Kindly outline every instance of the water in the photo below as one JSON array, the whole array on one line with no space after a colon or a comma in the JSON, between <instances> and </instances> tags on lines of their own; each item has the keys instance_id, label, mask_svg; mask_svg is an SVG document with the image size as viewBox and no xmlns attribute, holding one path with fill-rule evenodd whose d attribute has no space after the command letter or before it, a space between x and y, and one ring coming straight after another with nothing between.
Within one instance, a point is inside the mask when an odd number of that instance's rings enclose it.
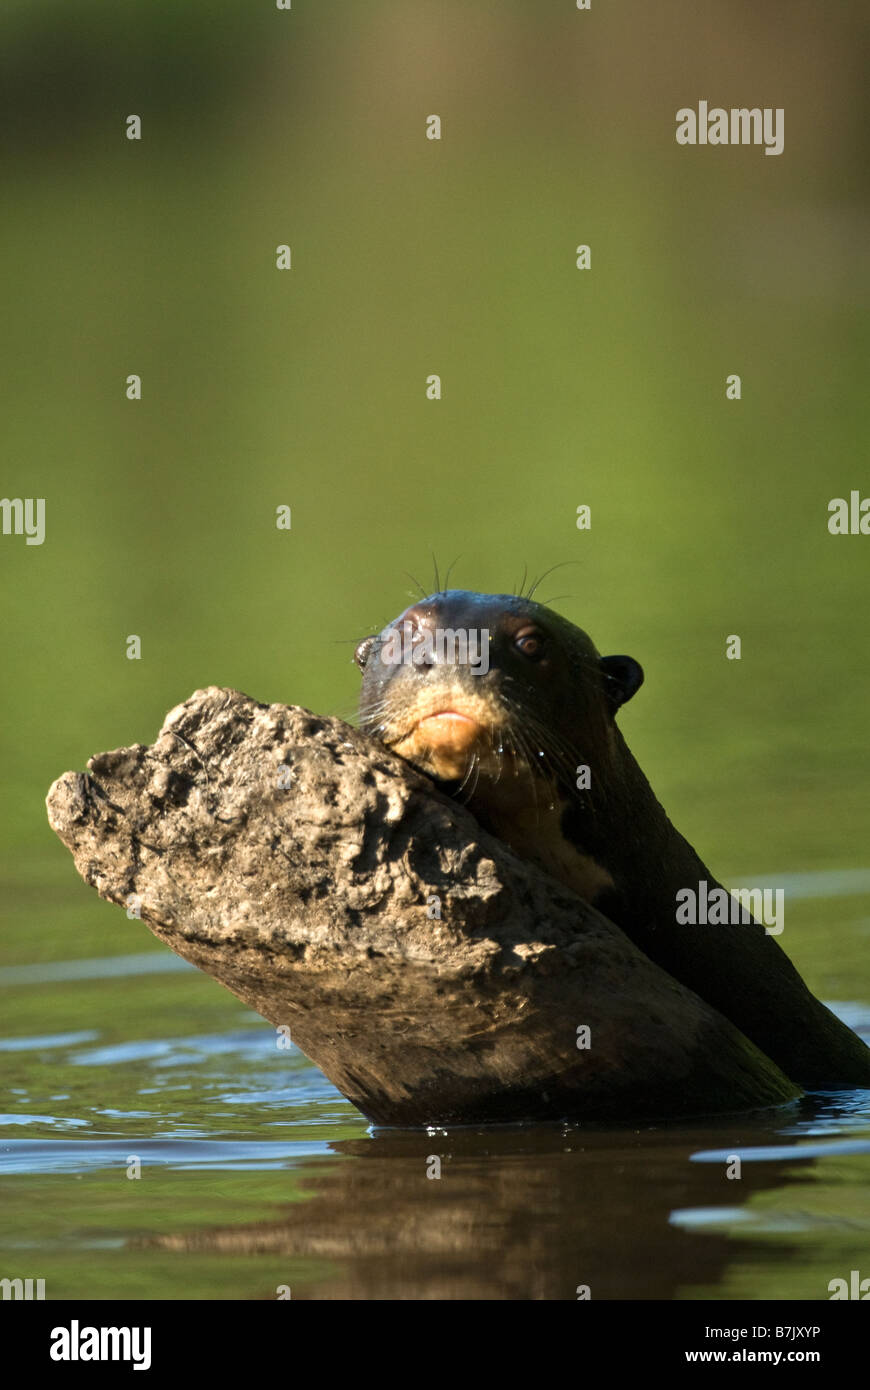
<instances>
[{"instance_id":1,"label":"water","mask_svg":"<svg viewBox=\"0 0 870 1390\"><path fill-rule=\"evenodd\" d=\"M4 324L8 493L46 498L46 543L0 537L3 767L0 962L0 1276L46 1277L48 1296L271 1298L283 1283L297 1296L571 1296L586 1281L596 1297L826 1297L829 1280L869 1266L867 1154L837 1147L867 1140L866 1096L820 1097L779 1113L678 1125L521 1129L441 1136L376 1134L312 1067L212 981L183 966L83 884L44 821L48 784L96 751L155 738L165 712L210 682L329 713L354 709L360 680L350 652L412 599L411 570L429 587L432 551L460 586L497 593L566 560L540 592L605 651L631 653L647 678L619 721L658 797L719 879L788 887L785 947L815 992L865 1027L869 1009L867 538L829 535L827 500L866 485L867 391L867 160L859 6L787 6L727 32L711 6L635 6L384 4L271 8L226 0L40 6L6 2L0 15L4 111ZM760 100L772 72L789 110L785 155L678 148L672 130L688 72L717 74L722 89ZM438 148L424 138L425 91L446 117ZM143 142L128 143L122 120L147 93ZM728 1180L722 1154L747 1149L741 1179ZM289 238L293 271L274 270L273 248ZM293 532L276 531L274 506L293 504ZM743 373L741 402L725 400L725 373ZM577 272L573 247L590 240L593 270ZM428 373L444 374L443 401L425 399ZM143 374L142 401L125 398L127 373ZM576 530L576 505L592 505L592 530ZM742 660L726 660L726 637L743 636ZM425 1177L429 1154L443 1156L441 1180ZM142 660L126 659L130 633L142 636ZM126 1178L128 1154L142 1158L142 1178Z\"/></svg>"},{"instance_id":2,"label":"water","mask_svg":"<svg viewBox=\"0 0 870 1390\"><path fill-rule=\"evenodd\" d=\"M0 1121L0 1277L45 1278L47 1297L269 1299L288 1286L294 1298L574 1299L584 1285L595 1299L828 1298L831 1279L870 1274L870 1091L819 1093L776 1111L657 1124L512 1126L424 1131L375 1131L294 1047L278 1050L271 1027L198 972L158 946L138 954L15 964L0 971L2 1017L24 1024L0 1039L0 1070L5 1080ZM866 893L866 878L807 874L790 886L819 912L832 913L841 895ZM843 1017L870 1038L870 1008L864 998L835 1005Z\"/></svg>"}]
</instances>

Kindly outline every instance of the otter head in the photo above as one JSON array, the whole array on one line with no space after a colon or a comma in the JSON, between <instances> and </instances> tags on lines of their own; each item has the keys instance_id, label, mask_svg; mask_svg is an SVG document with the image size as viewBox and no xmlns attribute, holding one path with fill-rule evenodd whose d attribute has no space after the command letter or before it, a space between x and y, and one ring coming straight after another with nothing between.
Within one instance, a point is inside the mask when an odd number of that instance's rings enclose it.
<instances>
[{"instance_id":1,"label":"otter head","mask_svg":"<svg viewBox=\"0 0 870 1390\"><path fill-rule=\"evenodd\" d=\"M574 793L578 764L601 765L612 740L614 714L636 691L644 678L639 664L627 656L601 657L585 632L528 598L449 590L414 603L378 634L365 638L355 650L363 674L360 707L361 726L407 760L454 791L460 790L476 813L542 804L542 787Z\"/></svg>"}]
</instances>

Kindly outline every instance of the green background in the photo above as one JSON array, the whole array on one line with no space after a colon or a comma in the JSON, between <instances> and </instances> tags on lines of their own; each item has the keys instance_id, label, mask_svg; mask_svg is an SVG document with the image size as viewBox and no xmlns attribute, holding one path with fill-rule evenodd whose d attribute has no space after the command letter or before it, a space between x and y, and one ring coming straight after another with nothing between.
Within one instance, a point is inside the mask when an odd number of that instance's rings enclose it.
<instances>
[{"instance_id":1,"label":"green background","mask_svg":"<svg viewBox=\"0 0 870 1390\"><path fill-rule=\"evenodd\" d=\"M390 620L410 599L409 570L430 588L433 552L460 587L509 592L529 570L575 560L541 589L605 651L629 651L643 663L648 683L621 720L629 741L674 820L722 875L864 864L868 834L866 538L829 536L826 504L867 480L866 90L856 57L867 29L860 5L823 17L816 6L725 6L636 5L581 14L568 4L310 4L283 11L219 0L5 7L0 55L6 136L2 254L9 282L4 335L5 495L46 497L47 538L41 548L2 536L4 840L22 884L69 862L46 826L42 799L51 780L98 750L154 738L165 711L205 684L233 685L255 696L350 715L357 695L352 640ZM785 108L785 153L769 158L760 147L677 147L674 111L700 99ZM740 373L744 398L726 401L725 376ZM292 246L293 270L275 269L275 247ZM592 246L592 270L575 269L577 244ZM292 506L292 531L275 529L277 505ZM742 637L742 661L725 660L725 638ZM141 142L124 137L131 111L143 118ZM430 112L443 119L441 142L424 138ZM143 379L142 401L124 397L130 372ZM441 375L443 400L426 400L425 380ZM575 528L578 504L592 506L592 530ZM125 658L130 633L142 637L142 660Z\"/></svg>"},{"instance_id":2,"label":"green background","mask_svg":"<svg viewBox=\"0 0 870 1390\"><path fill-rule=\"evenodd\" d=\"M98 751L155 737L166 711L209 683L352 717L358 684L352 645L409 603L412 573L433 588L432 554L458 587L499 592L564 561L538 592L608 651L635 655L647 682L619 719L667 811L718 876L730 881L868 866L868 538L829 536L827 502L856 488L868 495L868 116L865 6L805 3L574 4L510 0L294 3L291 12L240 0L6 1L0 21L0 121L3 167L3 495L46 498L46 543L0 535L3 965L149 950L147 933L84 887L44 818L48 784ZM255 1021L205 977L183 975L2 991L5 1031L15 1037L96 1028L107 1043L221 1031ZM870 1003L867 896L788 901L782 944L823 998ZM118 1115L144 1075L8 1056L4 1073L36 1116ZM785 108L785 149L677 147L675 111L699 102ZM785 1272L775 1251L765 1287L816 1296L853 1256L826 1235L816 1255L819 1276ZM41 1241L68 1186L53 1177L31 1188L14 1239ZM195 1072L190 1096L153 1101L160 1122L217 1130ZM358 1116L339 1103L323 1134L359 1133ZM91 1288L113 1292L115 1264L90 1264ZM57 1288L72 1288L78 1255L56 1255ZM763 1283L757 1263L732 1274L739 1297ZM226 1133L266 1123L259 1100ZM94 1230L113 1224L111 1202L87 1216ZM209 1272L184 1288L238 1288ZM836 1166L821 1200L841 1209ZM742 400L725 400L727 374L742 376ZM275 269L276 246L292 246L292 271ZM125 399L128 374L142 376L142 401ZM143 118L141 142L124 136L129 113ZM278 505L292 506L292 531L275 529ZM849 1220L863 1222L846 1165ZM430 113L444 122L440 143L424 138ZM426 400L429 374L442 376L443 399ZM592 530L576 530L576 507L592 507ZM742 660L725 659L728 635L742 637ZM579 243L591 245L592 269L574 267ZM142 660L126 659L127 635L142 638ZM214 1218L200 1192L197 1221Z\"/></svg>"}]
</instances>

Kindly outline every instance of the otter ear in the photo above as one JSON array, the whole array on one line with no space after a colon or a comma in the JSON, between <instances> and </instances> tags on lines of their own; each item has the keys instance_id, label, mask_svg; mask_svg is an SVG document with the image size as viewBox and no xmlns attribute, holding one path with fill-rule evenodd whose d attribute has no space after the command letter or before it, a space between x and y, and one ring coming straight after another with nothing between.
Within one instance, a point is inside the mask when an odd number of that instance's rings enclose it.
<instances>
[{"instance_id":1,"label":"otter ear","mask_svg":"<svg viewBox=\"0 0 870 1390\"><path fill-rule=\"evenodd\" d=\"M366 637L359 642L355 649L354 656L354 660L360 669L364 669L373 644L374 644L377 635L373 634Z\"/></svg>"},{"instance_id":2,"label":"otter ear","mask_svg":"<svg viewBox=\"0 0 870 1390\"><path fill-rule=\"evenodd\" d=\"M601 658L599 663L604 676L605 694L613 712L630 699L643 683L644 675L640 664L631 657L620 655Z\"/></svg>"}]
</instances>

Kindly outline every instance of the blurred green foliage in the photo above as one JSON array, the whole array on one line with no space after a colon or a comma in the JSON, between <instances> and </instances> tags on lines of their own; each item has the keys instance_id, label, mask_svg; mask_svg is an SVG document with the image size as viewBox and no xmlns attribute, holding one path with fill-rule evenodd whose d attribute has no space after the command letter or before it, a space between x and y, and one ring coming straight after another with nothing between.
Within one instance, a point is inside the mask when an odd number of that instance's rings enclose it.
<instances>
[{"instance_id":1,"label":"blurred green foliage","mask_svg":"<svg viewBox=\"0 0 870 1390\"><path fill-rule=\"evenodd\" d=\"M620 718L631 745L676 823L721 876L866 865L868 836L866 595L870 539L828 536L827 500L870 485L867 473L867 137L863 6L632 3L589 11L517 0L295 3L289 12L227 0L6 0L0 20L0 123L4 169L3 495L46 498L45 545L0 536L3 767L4 963L147 950L143 931L84 887L46 824L43 799L51 780L99 750L153 738L167 709L211 682L347 716L356 702L353 644L409 602L412 571L429 588L433 553L458 586L498 592L563 561L540 591L606 650L632 652L645 666L646 686ZM12 1035L99 1026L102 1038L167 1037L237 1026L244 1012L208 979L189 976L3 991ZM825 997L870 998L865 905L856 900L796 907L782 942ZM237 1296L233 1263L108 1247L88 1262L90 1294ZM194 1175L152 1175L142 1230L214 1223L260 1218L289 1194L280 1175L222 1177L215 1210ZM674 112L698 99L785 108L785 151L677 148ZM80 1248L43 1253L62 1230L70 1183L62 1176L30 1178L32 1198L3 1228L13 1248L34 1243L59 1295L80 1291ZM809 1275L736 1263L726 1294L812 1297L857 1254L824 1240ZM65 1085L69 1114L93 1114L108 1069L58 1068L49 1056L45 1080L21 1070L31 1100ZM80 1178L92 1239L133 1228L115 1174ZM251 1294L288 1280L287 1262L258 1257ZM742 375L743 400L725 401L725 376ZM275 247L292 245L293 270L275 270ZM142 375L143 400L125 399L127 374ZM442 115L442 141L424 139L429 113ZM124 138L128 113L143 118L141 142ZM428 374L442 375L443 400L425 399ZM292 532L274 527L277 505L292 506ZM725 661L725 638L742 637L742 661ZM111 1097L139 1075L123 1068L111 1077ZM592 246L592 270L575 269L577 244ZM592 531L575 529L578 504L592 506ZM126 637L142 637L142 660L126 660Z\"/></svg>"},{"instance_id":2,"label":"blurred green foliage","mask_svg":"<svg viewBox=\"0 0 870 1390\"><path fill-rule=\"evenodd\" d=\"M6 493L46 497L47 541L39 548L2 536L4 841L20 857L18 879L39 886L40 864L66 858L44 823L43 794L54 777L101 749L153 737L167 709L209 682L348 715L355 705L352 641L400 612L413 589L406 570L430 586L433 553L461 587L510 591L524 573L571 561L541 588L604 649L631 651L645 665L647 685L621 719L631 743L673 818L722 874L864 863L868 836L866 710L870 653L863 638L868 542L827 534L827 499L861 485L866 424L867 296L860 261L868 166L849 57L861 18L849 10L817 34L813 66L797 41L815 23L807 10L783 32L739 6L742 42L719 54L700 11L687 50L660 40L674 7L591 16L514 6L324 5L254 12L229 0L116 6L106 3L6 7L0 49L8 121L2 251L10 276L4 347ZM786 106L786 150L677 148L673 112L706 79L711 94ZM743 400L725 401L725 375L742 375ZM443 140L425 140L425 116L440 111ZM275 246L292 245L293 270L275 270ZM124 138L130 111L143 116L142 142ZM725 661L725 637L742 636L743 660ZM574 246L591 244L592 270L575 269ZM443 400L425 399L428 373L442 375ZM274 527L278 504L293 507L292 532ZM575 528L578 503L592 505L592 531ZM126 400L125 380L141 374L143 400ZM125 659L129 633L142 637L142 661Z\"/></svg>"}]
</instances>

